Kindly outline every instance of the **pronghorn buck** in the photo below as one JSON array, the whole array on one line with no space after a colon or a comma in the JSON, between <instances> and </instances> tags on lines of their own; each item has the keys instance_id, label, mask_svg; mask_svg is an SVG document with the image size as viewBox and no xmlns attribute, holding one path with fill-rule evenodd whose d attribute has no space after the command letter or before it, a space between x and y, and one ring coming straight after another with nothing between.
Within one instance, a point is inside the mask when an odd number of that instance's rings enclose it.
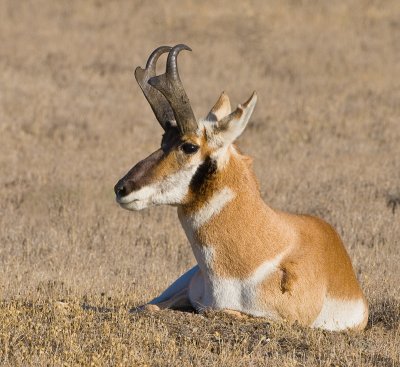
<instances>
[{"instance_id":1,"label":"pronghorn buck","mask_svg":"<svg viewBox=\"0 0 400 367\"><path fill-rule=\"evenodd\" d=\"M191 245L197 264L178 279L158 297L142 308L152 310L190 306L199 311L209 308L222 310L238 316L244 314L291 322L329 330L363 329L367 323L368 307L355 275L348 255L338 235L332 227L321 219L306 215L294 215L270 208L261 198L257 181L252 169L251 158L241 154L233 143L244 130L256 105L257 97L255 93L232 112L228 96L224 92L204 119L196 120L180 79L177 66L177 57L180 51L191 49L181 44L174 47L163 46L156 49L150 56L144 69L137 67L135 77L164 131L160 148L135 165L115 186L116 199L120 206L129 210L140 210L151 206L165 204L176 206L179 219ZM156 62L163 53L168 53L165 74L156 76Z\"/></svg>"}]
</instances>

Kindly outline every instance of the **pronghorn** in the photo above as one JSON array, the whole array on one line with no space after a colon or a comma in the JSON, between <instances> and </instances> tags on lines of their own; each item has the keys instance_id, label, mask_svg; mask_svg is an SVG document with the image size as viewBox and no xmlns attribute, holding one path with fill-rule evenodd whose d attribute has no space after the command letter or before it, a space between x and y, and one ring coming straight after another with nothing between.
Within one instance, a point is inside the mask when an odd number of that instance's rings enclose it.
<instances>
[{"instance_id":1,"label":"pronghorn","mask_svg":"<svg viewBox=\"0 0 400 367\"><path fill-rule=\"evenodd\" d=\"M189 305L199 312L208 308L221 310L237 315L251 315L286 321L329 330L362 330L366 325L368 317L368 305L356 278L351 262L338 234L330 225L318 218L306 215L294 215L270 208L262 199L250 158L240 153L234 142L246 127L257 101L256 93L232 112L228 96L223 92L205 119L196 120L178 73L177 58L180 51L192 49L182 44L173 47L163 46L156 49L150 56L144 69L137 67L135 77L164 131L160 148L132 168L115 186L116 200L126 210L139 210L155 205L166 204L176 206L179 219L191 245L197 264L179 278L159 296L142 307L151 310L166 308L178 308ZM165 74L156 76L156 62L163 53L168 53Z\"/></svg>"}]
</instances>

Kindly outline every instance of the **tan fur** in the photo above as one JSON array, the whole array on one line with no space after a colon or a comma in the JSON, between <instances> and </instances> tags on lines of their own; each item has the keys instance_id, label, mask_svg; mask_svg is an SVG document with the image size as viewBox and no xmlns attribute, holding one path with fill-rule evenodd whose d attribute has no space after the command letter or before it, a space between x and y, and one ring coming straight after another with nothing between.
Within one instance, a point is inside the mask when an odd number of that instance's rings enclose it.
<instances>
[{"instance_id":1,"label":"tan fur","mask_svg":"<svg viewBox=\"0 0 400 367\"><path fill-rule=\"evenodd\" d=\"M151 173L151 181L156 181L161 180L166 177L180 170L183 165L192 158L183 154L178 149L174 149L168 154L166 154L164 158L158 163ZM189 142L196 144L201 144L202 140L197 135L193 134L188 134L182 138L182 141Z\"/></svg>"},{"instance_id":2,"label":"tan fur","mask_svg":"<svg viewBox=\"0 0 400 367\"><path fill-rule=\"evenodd\" d=\"M163 155L149 174L153 181L161 181L180 170L193 172L193 176L186 176L185 186L180 187L178 215L186 231L202 267L193 279L200 285L176 290L175 295L156 303L161 308L187 304L190 290L195 289L201 302L205 278L217 288L208 287L207 301L210 306L219 301L220 308L236 308L233 312L247 311L253 314L270 315L277 319L309 325L324 326L329 329L339 330L350 325L355 329L364 329L368 318L367 303L355 276L350 259L337 233L329 224L318 218L306 215L295 215L272 209L262 200L252 166L252 159L241 154L232 143L244 129L257 101L255 93L242 105L230 113L229 98L223 93L209 114L213 119L203 121L197 131L180 136L166 133ZM190 143L199 147L191 154L185 154L180 147L185 143ZM240 295L244 286L250 292L247 296ZM247 297L246 302L252 306L244 306L241 297Z\"/></svg>"},{"instance_id":3,"label":"tan fur","mask_svg":"<svg viewBox=\"0 0 400 367\"><path fill-rule=\"evenodd\" d=\"M196 234L200 243L213 245L216 251L215 270L219 276L243 279L249 276L255 268L265 261L284 249L283 245L277 245L277 236L273 223L268 222L268 216L274 214L272 210L266 206L259 196L258 187L253 173L249 170L247 161L232 156L229 163L222 171L218 172L212 182L200 193L192 193L192 199L189 204L182 207L183 214L187 216L196 211L217 191L225 186L241 192L232 202L228 203L218 215L199 229ZM235 229L229 233L225 231L230 222ZM265 247L266 242L274 244L271 248ZM221 229L227 234L221 239ZM254 234L260 230L259 236L255 237Z\"/></svg>"},{"instance_id":4,"label":"tan fur","mask_svg":"<svg viewBox=\"0 0 400 367\"><path fill-rule=\"evenodd\" d=\"M180 168L180 161L179 156L176 152L172 152L172 153L168 155L163 159L160 162L155 168L153 171L152 175L152 179L155 180L160 180L165 177L173 173L177 172Z\"/></svg>"},{"instance_id":5,"label":"tan fur","mask_svg":"<svg viewBox=\"0 0 400 367\"><path fill-rule=\"evenodd\" d=\"M237 154L231 154L229 162L200 195L193 193L191 203L182 207L182 215L189 216L200 208L210 197L212 193L224 187L228 187L237 193L235 199L226 205L218 215L198 229L195 234L198 242L204 246L212 243L215 253L213 269L217 275L226 278L245 279L261 264L281 253L285 253L280 269L262 283L261 292L261 299L266 308L275 309L281 318L292 322L296 320L305 325L310 325L321 309L325 290L330 297L346 300L365 299L358 284L348 255L339 237L330 225L318 218L302 215L295 215L273 210L264 203L258 190L258 185L247 157ZM365 327L367 316L361 328Z\"/></svg>"}]
</instances>

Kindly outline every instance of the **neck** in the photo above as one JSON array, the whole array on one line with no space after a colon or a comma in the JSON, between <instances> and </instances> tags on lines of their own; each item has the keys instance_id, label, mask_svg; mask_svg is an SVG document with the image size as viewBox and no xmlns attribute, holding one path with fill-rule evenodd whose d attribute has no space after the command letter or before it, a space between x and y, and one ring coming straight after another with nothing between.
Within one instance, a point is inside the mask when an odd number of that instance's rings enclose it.
<instances>
[{"instance_id":1,"label":"neck","mask_svg":"<svg viewBox=\"0 0 400 367\"><path fill-rule=\"evenodd\" d=\"M272 258L281 250L267 243L277 243L271 239L277 236L274 224L275 212L264 203L259 192L258 185L252 169L250 159L235 152L230 157L223 168L219 169L211 162L205 162L194 182L196 186L192 188L191 199L189 203L180 207L178 213L182 225L191 244L195 256L199 264L207 273L216 272L223 276L231 276L240 277L248 275L260 264L267 259Z\"/></svg>"}]
</instances>

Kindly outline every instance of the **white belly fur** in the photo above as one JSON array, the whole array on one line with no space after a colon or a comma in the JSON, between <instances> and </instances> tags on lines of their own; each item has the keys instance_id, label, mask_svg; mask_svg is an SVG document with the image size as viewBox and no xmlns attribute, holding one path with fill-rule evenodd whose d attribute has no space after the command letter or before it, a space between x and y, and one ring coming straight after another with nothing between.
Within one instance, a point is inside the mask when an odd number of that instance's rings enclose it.
<instances>
[{"instance_id":1,"label":"white belly fur","mask_svg":"<svg viewBox=\"0 0 400 367\"><path fill-rule=\"evenodd\" d=\"M255 316L260 316L267 317L271 319L279 319L277 313L272 310L265 309L265 306L260 305L259 298L260 295L259 288L262 282L277 270L284 254L279 254L274 258L264 262L249 277L245 279L225 278L215 275L206 264L199 262L200 270L192 279L189 290L189 298L193 306L200 311L206 308L235 310ZM214 257L211 247L201 249L196 246L193 247L196 258L207 259L206 262L211 263Z\"/></svg>"},{"instance_id":2,"label":"white belly fur","mask_svg":"<svg viewBox=\"0 0 400 367\"><path fill-rule=\"evenodd\" d=\"M223 309L236 310L250 315L266 317L275 320L280 318L273 310L267 310L259 306L258 297L257 286L249 283L250 282L231 279L215 278L210 281L205 280L200 271L192 280L189 290L189 299L195 309L200 312L208 308L217 309Z\"/></svg>"},{"instance_id":3,"label":"white belly fur","mask_svg":"<svg viewBox=\"0 0 400 367\"><path fill-rule=\"evenodd\" d=\"M208 308L217 309L225 309L236 310L253 316L264 317L276 321L282 318L272 309L269 310L264 307L259 306L258 297L258 288L259 282L254 275L245 280L231 279L226 279L214 277L208 280L203 274L200 269L192 279L189 288L189 299L195 309L200 312ZM312 324L311 327L333 331L337 331L355 328L362 323L367 313L367 309L362 299L358 300L337 300L327 297L324 300L323 306L318 316Z\"/></svg>"}]
</instances>

